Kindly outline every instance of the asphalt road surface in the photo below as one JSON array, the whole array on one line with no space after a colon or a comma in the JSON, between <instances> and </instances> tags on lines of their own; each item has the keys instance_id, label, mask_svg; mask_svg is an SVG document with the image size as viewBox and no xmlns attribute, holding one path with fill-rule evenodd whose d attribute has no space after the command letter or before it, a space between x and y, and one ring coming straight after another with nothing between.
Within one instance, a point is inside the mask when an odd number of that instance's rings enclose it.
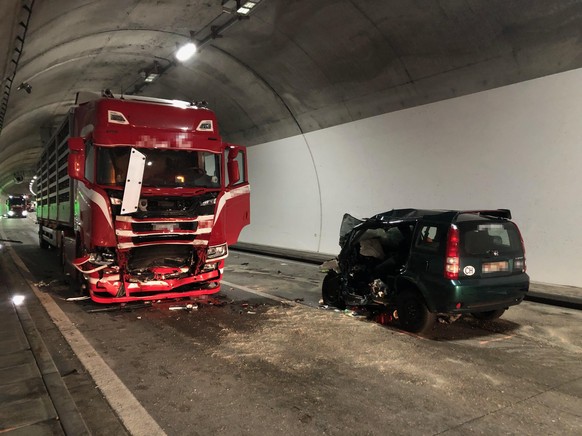
<instances>
[{"instance_id":1,"label":"asphalt road surface","mask_svg":"<svg viewBox=\"0 0 582 436\"><path fill-rule=\"evenodd\" d=\"M29 310L92 434L149 434L194 435L235 434L255 435L288 434L426 435L507 434L582 434L582 312L528 302L508 310L500 320L484 323L467 316L450 325L437 325L427 338L404 333L395 326L383 326L361 315L319 308L319 291L323 275L317 266L231 251L221 293L207 300L159 302L136 309L103 306L87 301L66 301L75 295L65 281L56 251L40 249L33 219L0 220L1 237L23 241L4 245L0 252L6 284L16 292L23 280L13 278L19 269L9 263L8 245L31 273L28 278L36 292L28 296Z\"/></svg>"}]
</instances>

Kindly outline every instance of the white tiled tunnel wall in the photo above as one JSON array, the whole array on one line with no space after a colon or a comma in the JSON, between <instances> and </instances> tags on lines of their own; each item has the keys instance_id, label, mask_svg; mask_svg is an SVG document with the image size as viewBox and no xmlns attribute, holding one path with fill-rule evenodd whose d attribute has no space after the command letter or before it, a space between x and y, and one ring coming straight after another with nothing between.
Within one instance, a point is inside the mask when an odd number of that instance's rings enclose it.
<instances>
[{"instance_id":1,"label":"white tiled tunnel wall","mask_svg":"<svg viewBox=\"0 0 582 436\"><path fill-rule=\"evenodd\" d=\"M582 69L564 73L375 117L251 147L249 151L249 172L252 185L251 225L243 231L240 241L279 247L334 254L338 252L338 234L341 218L346 211L361 218L394 208L449 208L454 209L509 208L525 239L529 273L533 281L567 285L582 286L580 255L582 232L577 231L582 212Z\"/></svg>"}]
</instances>

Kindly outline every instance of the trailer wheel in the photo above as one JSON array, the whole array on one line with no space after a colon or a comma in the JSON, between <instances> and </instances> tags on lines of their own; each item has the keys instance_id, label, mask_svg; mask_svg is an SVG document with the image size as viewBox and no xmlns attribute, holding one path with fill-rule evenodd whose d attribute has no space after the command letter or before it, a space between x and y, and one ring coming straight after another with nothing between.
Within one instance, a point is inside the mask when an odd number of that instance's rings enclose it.
<instances>
[{"instance_id":1,"label":"trailer wheel","mask_svg":"<svg viewBox=\"0 0 582 436\"><path fill-rule=\"evenodd\" d=\"M51 246L50 245L47 241L43 239L42 234L42 226L39 226L39 233L38 231L39 239L39 245L41 249L47 249Z\"/></svg>"}]
</instances>

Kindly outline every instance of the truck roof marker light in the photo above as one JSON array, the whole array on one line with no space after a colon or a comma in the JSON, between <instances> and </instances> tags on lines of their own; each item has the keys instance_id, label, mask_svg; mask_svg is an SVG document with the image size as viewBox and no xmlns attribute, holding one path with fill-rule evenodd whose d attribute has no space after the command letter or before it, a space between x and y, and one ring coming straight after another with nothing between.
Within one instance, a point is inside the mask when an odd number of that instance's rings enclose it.
<instances>
[{"instance_id":1,"label":"truck roof marker light","mask_svg":"<svg viewBox=\"0 0 582 436\"><path fill-rule=\"evenodd\" d=\"M184 62L188 60L196 53L197 49L196 45L192 42L188 42L182 46L176 51L175 56L178 61L183 62Z\"/></svg>"},{"instance_id":2,"label":"truck roof marker light","mask_svg":"<svg viewBox=\"0 0 582 436\"><path fill-rule=\"evenodd\" d=\"M213 121L211 120L202 120L196 129L196 131L213 131Z\"/></svg>"},{"instance_id":3,"label":"truck roof marker light","mask_svg":"<svg viewBox=\"0 0 582 436\"><path fill-rule=\"evenodd\" d=\"M130 123L129 122L123 114L123 113L116 111L108 110L108 121L109 123L120 124L128 125Z\"/></svg>"},{"instance_id":4,"label":"truck roof marker light","mask_svg":"<svg viewBox=\"0 0 582 436\"><path fill-rule=\"evenodd\" d=\"M444 273L445 278L449 279L454 280L458 279L459 275L459 232L457 227L454 224L450 226L447 237L445 270Z\"/></svg>"}]
</instances>

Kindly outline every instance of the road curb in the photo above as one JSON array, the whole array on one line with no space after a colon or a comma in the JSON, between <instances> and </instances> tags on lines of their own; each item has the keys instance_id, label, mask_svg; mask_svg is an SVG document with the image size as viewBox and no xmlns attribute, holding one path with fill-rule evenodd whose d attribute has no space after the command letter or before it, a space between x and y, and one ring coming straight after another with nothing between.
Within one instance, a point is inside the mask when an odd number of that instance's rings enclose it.
<instances>
[{"instance_id":1,"label":"road curb","mask_svg":"<svg viewBox=\"0 0 582 436\"><path fill-rule=\"evenodd\" d=\"M565 296L559 296L554 294L544 293L536 291L530 291L525 295L525 300L528 301L544 304L561 307L578 310L582 310L582 299L580 298Z\"/></svg>"}]
</instances>

